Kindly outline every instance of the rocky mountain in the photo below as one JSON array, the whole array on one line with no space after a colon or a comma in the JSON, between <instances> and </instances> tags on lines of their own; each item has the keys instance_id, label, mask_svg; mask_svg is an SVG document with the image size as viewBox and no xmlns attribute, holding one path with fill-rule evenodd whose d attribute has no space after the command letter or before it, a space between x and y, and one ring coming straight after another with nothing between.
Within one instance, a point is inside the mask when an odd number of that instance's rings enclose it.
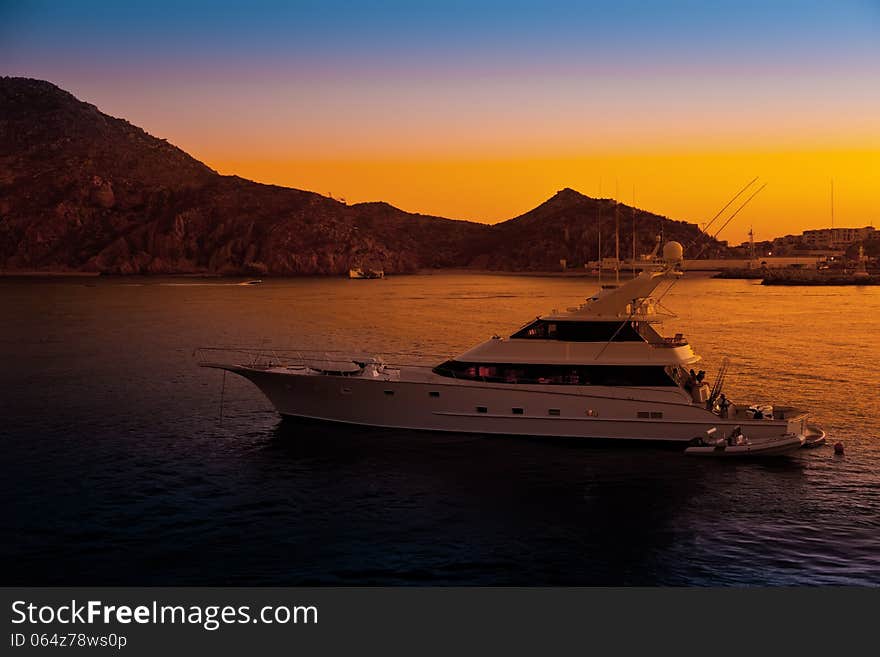
<instances>
[{"instance_id":1,"label":"rocky mountain","mask_svg":"<svg viewBox=\"0 0 880 657\"><path fill-rule=\"evenodd\" d=\"M0 77L0 271L94 271L123 274L141 273L296 274L342 274L353 266L383 267L387 273L413 272L421 268L470 267L504 270L557 270L562 257L574 266L595 258L599 221L602 225L604 255L613 255L614 202L588 198L568 188L521 217L492 226L404 212L385 203L346 204L312 192L257 183L234 176L222 176L178 148L121 119L113 118L46 81ZM638 210L636 238L641 251L649 250L658 231L687 243L698 236L698 228ZM631 208L619 206L622 244L631 245Z\"/></svg>"},{"instance_id":2,"label":"rocky mountain","mask_svg":"<svg viewBox=\"0 0 880 657\"><path fill-rule=\"evenodd\" d=\"M569 267L580 267L585 263L598 260L601 230L601 257L614 257L616 252L615 236L619 233L620 259L632 257L634 231L637 254L649 253L654 248L657 236L662 235L664 240L676 240L691 247L689 253L700 253L702 257L713 257L725 252L726 248L716 241L702 235L696 225L674 220L607 199L593 199L566 187L536 208L518 217L495 225L485 242L477 242L469 253L470 264L488 269L519 271L539 271L560 270L560 259L565 259Z\"/></svg>"}]
</instances>

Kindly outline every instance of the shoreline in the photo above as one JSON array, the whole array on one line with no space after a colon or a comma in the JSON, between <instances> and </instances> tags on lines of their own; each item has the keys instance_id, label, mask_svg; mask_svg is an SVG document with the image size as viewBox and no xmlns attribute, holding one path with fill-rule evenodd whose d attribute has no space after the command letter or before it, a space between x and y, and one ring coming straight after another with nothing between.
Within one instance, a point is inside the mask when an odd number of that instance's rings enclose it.
<instances>
[{"instance_id":1,"label":"shoreline","mask_svg":"<svg viewBox=\"0 0 880 657\"><path fill-rule=\"evenodd\" d=\"M265 280L295 278L348 278L347 274L264 274L257 276L246 274L192 273L134 273L130 274L70 271L6 271L0 271L0 279L23 278L102 278L110 279L151 278L220 279L254 279ZM424 268L414 272L388 273L386 277L424 276L439 275L484 275L507 276L599 279L596 274L584 271L519 271L459 268ZM709 274L719 271L718 269L690 269L685 272L697 274ZM621 280L632 278L632 269L621 270ZM603 273L602 280L610 280L614 278L614 273Z\"/></svg>"},{"instance_id":2,"label":"shoreline","mask_svg":"<svg viewBox=\"0 0 880 657\"><path fill-rule=\"evenodd\" d=\"M346 277L347 273L254 274L253 272L226 273L209 272L125 273L91 272L71 270L0 270L0 278L77 277L125 278L140 277L148 278L157 277L166 277L200 279L259 279L270 280L276 278L325 278ZM486 275L597 279L596 274L582 269L572 269L567 271L553 270L498 270L462 267L422 268L411 272L387 273L389 277L420 275ZM731 273L748 269L749 260L737 259L685 260L684 269L685 273L702 274ZM776 258L768 257L763 260L768 263L768 270L781 269L793 263L804 264L803 258L780 257ZM620 271L622 279L631 277L632 267L622 267ZM602 278L610 280L614 278L614 272L603 272ZM812 264L813 260L806 264Z\"/></svg>"},{"instance_id":3,"label":"shoreline","mask_svg":"<svg viewBox=\"0 0 880 657\"><path fill-rule=\"evenodd\" d=\"M91 277L97 277L102 276L100 272L64 271L40 271L24 270L20 271L12 270L2 270L0 273L0 278L12 278L19 277L23 278L46 277L80 277L84 278Z\"/></svg>"}]
</instances>

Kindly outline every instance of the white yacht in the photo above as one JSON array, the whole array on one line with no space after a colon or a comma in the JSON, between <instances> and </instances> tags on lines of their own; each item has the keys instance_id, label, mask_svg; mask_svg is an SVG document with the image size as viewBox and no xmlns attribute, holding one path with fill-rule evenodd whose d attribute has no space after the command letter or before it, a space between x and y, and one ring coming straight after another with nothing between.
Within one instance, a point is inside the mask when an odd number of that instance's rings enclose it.
<instances>
[{"instance_id":1,"label":"white yacht","mask_svg":"<svg viewBox=\"0 0 880 657\"><path fill-rule=\"evenodd\" d=\"M395 364L376 357L317 352L285 352L207 348L198 350L199 365L223 369L249 379L265 394L281 415L369 426L466 433L657 441L696 442L714 428L717 439L744 432L754 441L808 436L807 413L790 407L734 405L722 393L723 371L712 388L692 371L699 358L681 333L665 338L657 329L668 315L653 294L660 284L681 277L682 246L674 241L665 245L662 258L625 284L606 286L579 306L537 317L507 338L495 336L456 357L437 364Z\"/></svg>"}]
</instances>

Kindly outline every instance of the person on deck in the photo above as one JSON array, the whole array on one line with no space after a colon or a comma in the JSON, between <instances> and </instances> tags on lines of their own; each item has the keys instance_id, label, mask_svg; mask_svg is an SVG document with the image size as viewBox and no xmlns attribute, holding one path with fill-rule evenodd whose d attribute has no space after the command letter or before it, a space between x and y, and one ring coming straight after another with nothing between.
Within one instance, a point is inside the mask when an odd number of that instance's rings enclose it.
<instances>
[{"instance_id":1,"label":"person on deck","mask_svg":"<svg viewBox=\"0 0 880 657\"><path fill-rule=\"evenodd\" d=\"M727 442L729 446L740 445L742 444L744 439L741 427L737 425L734 429L729 437L728 436Z\"/></svg>"},{"instance_id":2,"label":"person on deck","mask_svg":"<svg viewBox=\"0 0 880 657\"><path fill-rule=\"evenodd\" d=\"M685 383L684 387L686 391L691 392L697 387L697 376L692 368Z\"/></svg>"},{"instance_id":3,"label":"person on deck","mask_svg":"<svg viewBox=\"0 0 880 657\"><path fill-rule=\"evenodd\" d=\"M728 418L730 405L730 402L723 393L720 396L719 402L720 416L723 418Z\"/></svg>"}]
</instances>

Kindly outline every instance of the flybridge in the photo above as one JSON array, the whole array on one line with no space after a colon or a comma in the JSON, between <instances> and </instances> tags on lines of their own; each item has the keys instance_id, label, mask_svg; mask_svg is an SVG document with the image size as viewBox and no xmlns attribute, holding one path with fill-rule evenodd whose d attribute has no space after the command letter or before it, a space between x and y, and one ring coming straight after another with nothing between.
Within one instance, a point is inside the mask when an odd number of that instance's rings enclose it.
<instances>
[{"instance_id":1,"label":"flybridge","mask_svg":"<svg viewBox=\"0 0 880 657\"><path fill-rule=\"evenodd\" d=\"M669 280L675 281L682 276L683 248L678 242L669 242L664 246L662 264L658 263L659 269L643 271L635 278L620 286L605 286L595 295L586 300L584 304L561 313L554 311L543 319L565 320L570 319L585 319L610 322L624 320L633 320L643 322L659 322L673 314L663 312L658 300L652 298L653 291L664 281Z\"/></svg>"},{"instance_id":2,"label":"flybridge","mask_svg":"<svg viewBox=\"0 0 880 657\"><path fill-rule=\"evenodd\" d=\"M677 334L673 337L664 337L650 326L651 322L627 318L622 321L583 321L567 319L553 319L539 318L512 335L510 340L550 340L573 343L604 343L613 342L642 343L646 342L655 346L683 346L687 343L682 334Z\"/></svg>"}]
</instances>

